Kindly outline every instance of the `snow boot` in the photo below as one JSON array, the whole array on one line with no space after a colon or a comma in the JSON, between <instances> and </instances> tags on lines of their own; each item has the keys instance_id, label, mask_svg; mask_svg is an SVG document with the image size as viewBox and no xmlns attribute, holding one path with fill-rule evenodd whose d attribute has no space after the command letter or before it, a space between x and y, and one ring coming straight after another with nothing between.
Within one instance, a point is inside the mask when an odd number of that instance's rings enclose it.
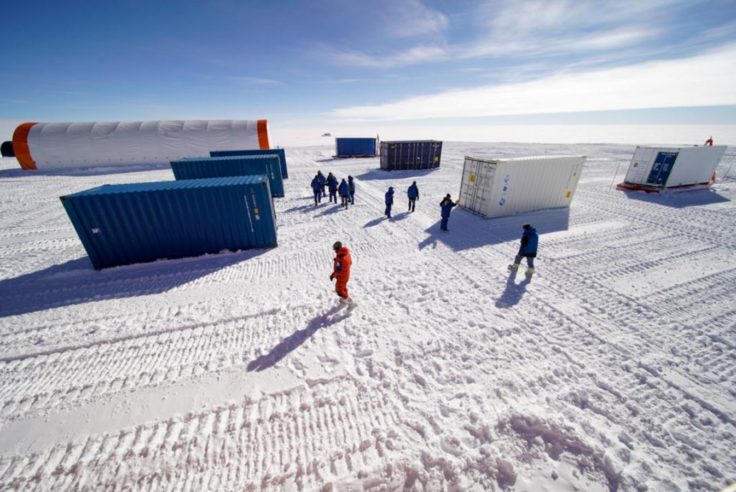
<instances>
[{"instance_id":1,"label":"snow boot","mask_svg":"<svg viewBox=\"0 0 736 492\"><path fill-rule=\"evenodd\" d=\"M534 268L528 268L525 273L526 277L532 277L532 276L534 273Z\"/></svg>"},{"instance_id":2,"label":"snow boot","mask_svg":"<svg viewBox=\"0 0 736 492\"><path fill-rule=\"evenodd\" d=\"M508 270L511 272L517 272L519 268L519 264L511 264L509 265L508 266Z\"/></svg>"}]
</instances>

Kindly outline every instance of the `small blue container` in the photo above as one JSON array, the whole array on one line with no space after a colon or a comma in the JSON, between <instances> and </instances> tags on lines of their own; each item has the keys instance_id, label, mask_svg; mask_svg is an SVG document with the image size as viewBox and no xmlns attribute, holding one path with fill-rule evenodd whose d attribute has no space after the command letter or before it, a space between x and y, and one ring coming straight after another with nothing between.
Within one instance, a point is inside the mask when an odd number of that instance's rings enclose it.
<instances>
[{"instance_id":1,"label":"small blue container","mask_svg":"<svg viewBox=\"0 0 736 492\"><path fill-rule=\"evenodd\" d=\"M255 248L269 248L277 246L275 214L268 181L265 176L240 176L235 177L103 186L60 197L66 211L95 269L166 259L189 257L218 253L224 250L234 251Z\"/></svg>"},{"instance_id":2,"label":"small blue container","mask_svg":"<svg viewBox=\"0 0 736 492\"><path fill-rule=\"evenodd\" d=\"M376 138L336 138L336 157L374 157L377 155Z\"/></svg>"},{"instance_id":3,"label":"small blue container","mask_svg":"<svg viewBox=\"0 0 736 492\"><path fill-rule=\"evenodd\" d=\"M288 179L288 173L284 149L270 149L268 150L233 150L211 151L210 154L211 157L245 156L258 155L264 155L268 156L276 154L280 160L281 171L283 179Z\"/></svg>"},{"instance_id":4,"label":"small blue container","mask_svg":"<svg viewBox=\"0 0 736 492\"><path fill-rule=\"evenodd\" d=\"M171 162L171 166L176 180L199 179L222 177L250 175L264 175L268 177L271 191L274 197L284 197L284 186L278 157L274 155L263 155L261 156L244 156L197 158L186 158Z\"/></svg>"}]
</instances>

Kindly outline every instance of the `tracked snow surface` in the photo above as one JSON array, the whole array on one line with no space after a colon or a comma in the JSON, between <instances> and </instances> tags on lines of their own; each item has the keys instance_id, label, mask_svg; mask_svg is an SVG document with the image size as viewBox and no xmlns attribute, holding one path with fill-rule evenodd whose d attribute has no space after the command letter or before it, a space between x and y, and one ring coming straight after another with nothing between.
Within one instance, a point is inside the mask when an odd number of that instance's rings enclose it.
<instances>
[{"instance_id":1,"label":"tracked snow surface","mask_svg":"<svg viewBox=\"0 0 736 492\"><path fill-rule=\"evenodd\" d=\"M428 172L382 172L376 159L331 160L332 148L288 148L287 198L276 199L279 247L94 271L57 197L102 184L174 179L169 168L97 169L60 172L24 172L13 159L1 160L0 178L0 489L281 490L717 490L736 481L736 181L724 180L709 191L652 196L622 193L611 186L615 170L621 180L634 146L447 143L439 170ZM457 197L464 155L509 157L545 154L586 154L589 158L570 210L553 210L490 221L455 208L446 234L439 230L439 200L448 192ZM346 212L330 204L313 207L309 182L318 169L357 178L356 204ZM353 251L353 270L349 287L359 306L351 311L339 306L329 278L333 242L339 239ZM535 278L510 277L505 268L517 251L522 222L532 222L541 234ZM421 193L415 214L405 214L405 189L416 179ZM395 218L383 219L383 195L389 185L396 187ZM731 147L718 169L721 175L736 158Z\"/></svg>"}]
</instances>

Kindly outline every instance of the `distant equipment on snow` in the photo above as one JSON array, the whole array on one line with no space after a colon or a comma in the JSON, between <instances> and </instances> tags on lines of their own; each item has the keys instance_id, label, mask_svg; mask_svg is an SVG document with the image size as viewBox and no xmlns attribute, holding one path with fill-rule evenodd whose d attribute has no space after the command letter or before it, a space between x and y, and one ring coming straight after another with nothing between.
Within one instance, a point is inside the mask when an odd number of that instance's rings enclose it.
<instances>
[{"instance_id":1,"label":"distant equipment on snow","mask_svg":"<svg viewBox=\"0 0 736 492\"><path fill-rule=\"evenodd\" d=\"M14 151L13 150L13 146L11 141L4 141L0 146L0 155L2 155L2 157L15 157Z\"/></svg>"},{"instance_id":2,"label":"distant equipment on snow","mask_svg":"<svg viewBox=\"0 0 736 492\"><path fill-rule=\"evenodd\" d=\"M252 149L270 149L267 120L173 120L165 121L59 123L23 123L15 129L12 142L15 156L23 169L56 169L82 167L163 164L186 157L208 157L211 150Z\"/></svg>"},{"instance_id":3,"label":"distant equipment on snow","mask_svg":"<svg viewBox=\"0 0 736 492\"><path fill-rule=\"evenodd\" d=\"M537 210L551 208L569 207L574 194L587 156L548 156L501 159L482 159L465 156L460 193L460 204L469 210L489 218L500 217Z\"/></svg>"},{"instance_id":4,"label":"distant equipment on snow","mask_svg":"<svg viewBox=\"0 0 736 492\"><path fill-rule=\"evenodd\" d=\"M328 133L324 133L320 136L325 137L330 137L332 136L331 133L327 132Z\"/></svg>"},{"instance_id":5,"label":"distant equipment on snow","mask_svg":"<svg viewBox=\"0 0 736 492\"><path fill-rule=\"evenodd\" d=\"M284 197L284 185L281 173L280 160L277 154L269 155L235 156L198 158L187 158L170 162L176 180L201 179L253 175L262 175L268 178L270 191L273 197Z\"/></svg>"},{"instance_id":6,"label":"distant equipment on snow","mask_svg":"<svg viewBox=\"0 0 736 492\"><path fill-rule=\"evenodd\" d=\"M336 157L340 158L353 157L375 157L379 148L377 138L350 138L340 137L335 139L336 145Z\"/></svg>"},{"instance_id":7,"label":"distant equipment on snow","mask_svg":"<svg viewBox=\"0 0 736 492\"><path fill-rule=\"evenodd\" d=\"M623 183L616 186L620 189L654 191L660 191L666 189L698 189L710 186L712 178L719 163L726 150L726 146L678 147L652 147L638 146L635 150L630 165Z\"/></svg>"},{"instance_id":8,"label":"distant equipment on snow","mask_svg":"<svg viewBox=\"0 0 736 492\"><path fill-rule=\"evenodd\" d=\"M442 142L433 140L421 140L419 141L382 141L380 147L380 168L386 170L415 170L439 168L440 164L442 148Z\"/></svg>"},{"instance_id":9,"label":"distant equipment on snow","mask_svg":"<svg viewBox=\"0 0 736 492\"><path fill-rule=\"evenodd\" d=\"M251 248L277 247L275 212L266 176L239 176L235 177L113 185L107 185L60 197L66 211L95 269L136 263L220 253L224 250L234 251Z\"/></svg>"},{"instance_id":10,"label":"distant equipment on snow","mask_svg":"<svg viewBox=\"0 0 736 492\"><path fill-rule=\"evenodd\" d=\"M244 156L263 155L270 156L275 155L279 158L281 170L281 172L283 179L288 179L288 171L286 162L285 151L283 148L264 150L245 150L241 149L235 150L217 150L209 152L211 157Z\"/></svg>"}]
</instances>

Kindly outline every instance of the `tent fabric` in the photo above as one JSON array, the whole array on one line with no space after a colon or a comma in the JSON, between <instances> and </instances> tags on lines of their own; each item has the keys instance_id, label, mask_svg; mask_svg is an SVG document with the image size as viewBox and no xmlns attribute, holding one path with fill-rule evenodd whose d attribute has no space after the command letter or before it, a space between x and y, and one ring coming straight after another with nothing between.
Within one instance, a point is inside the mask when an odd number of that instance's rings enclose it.
<instances>
[{"instance_id":1,"label":"tent fabric","mask_svg":"<svg viewBox=\"0 0 736 492\"><path fill-rule=\"evenodd\" d=\"M186 157L208 157L210 150L249 149L270 149L267 120L164 120L160 121L56 123L24 123L17 128L12 142L19 162L24 169L53 169L98 166L164 164Z\"/></svg>"}]
</instances>

